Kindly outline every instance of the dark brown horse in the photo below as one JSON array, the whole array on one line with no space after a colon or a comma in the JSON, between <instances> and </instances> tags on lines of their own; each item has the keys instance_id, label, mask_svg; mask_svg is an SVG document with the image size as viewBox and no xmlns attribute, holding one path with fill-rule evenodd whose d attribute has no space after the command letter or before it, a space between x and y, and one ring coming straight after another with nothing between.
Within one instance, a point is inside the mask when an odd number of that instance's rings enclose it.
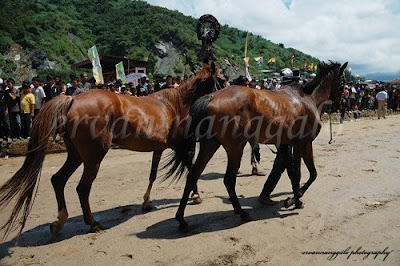
<instances>
[{"instance_id":1,"label":"dark brown horse","mask_svg":"<svg viewBox=\"0 0 400 266\"><path fill-rule=\"evenodd\" d=\"M228 157L228 164L224 179L224 183L226 187L235 212L245 219L249 214L242 209L237 197L235 190L237 172L240 166L244 146L248 140L254 143L282 145L294 145L294 165L295 177L292 181L292 187L295 197L294 201L300 205L300 198L316 178L317 174L313 158L312 142L320 132L321 124L320 118L322 109L326 106L330 99L337 102L340 96L339 89L342 74L348 63L341 66L337 63L330 64L321 64L317 75L320 79L316 88L311 95L306 95L298 85L279 91L256 90L246 87L227 88L201 98L191 107L191 123L189 133L186 137L186 145L188 152L193 146L193 141L200 138L200 150L194 166L188 175L184 192L176 216L181 228L185 228L187 224L184 219L184 212L191 189L198 179L207 164L221 144L224 148ZM310 173L309 181L300 189L300 165L302 157ZM185 157L180 154L177 158Z\"/></svg>"},{"instance_id":2,"label":"dark brown horse","mask_svg":"<svg viewBox=\"0 0 400 266\"><path fill-rule=\"evenodd\" d=\"M20 233L24 227L32 205L43 162L50 137L58 133L63 135L68 154L66 162L61 168L51 179L55 192L58 206L58 220L51 224L51 231L54 235L58 235L62 229L68 217L64 194L64 188L69 178L83 162L84 170L77 189L83 213L85 223L90 225L92 231L101 230L101 225L93 219L89 203L89 195L92 184L97 175L101 162L113 143L128 150L147 152L152 151L161 151L168 148L177 149L182 147L181 143L186 121L190 107L198 98L215 90L215 86L223 79L214 63L210 65L203 64L202 69L194 75L177 89L171 89L163 90L144 98L130 97L100 90L92 90L74 97L64 96L57 97L45 105L36 118L31 131L27 155L24 163L17 173L0 188L0 210L13 199L17 200L9 219L3 227L6 236L17 222L21 227ZM190 167L192 162L191 158L184 159L186 167ZM21 221L17 220L22 210Z\"/></svg>"}]
</instances>

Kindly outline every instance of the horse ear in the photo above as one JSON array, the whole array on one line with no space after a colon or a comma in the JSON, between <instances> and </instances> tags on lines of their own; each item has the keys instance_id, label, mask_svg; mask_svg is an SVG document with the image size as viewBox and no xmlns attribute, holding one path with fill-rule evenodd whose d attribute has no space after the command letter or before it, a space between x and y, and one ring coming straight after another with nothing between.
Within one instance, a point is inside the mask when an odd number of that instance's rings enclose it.
<instances>
[{"instance_id":1,"label":"horse ear","mask_svg":"<svg viewBox=\"0 0 400 266\"><path fill-rule=\"evenodd\" d=\"M214 75L216 71L216 66L213 60L211 63L211 71L212 75Z\"/></svg>"},{"instance_id":2,"label":"horse ear","mask_svg":"<svg viewBox=\"0 0 400 266\"><path fill-rule=\"evenodd\" d=\"M347 67L348 63L348 62L347 62L343 64L340 70L341 70L341 72L342 74Z\"/></svg>"}]
</instances>

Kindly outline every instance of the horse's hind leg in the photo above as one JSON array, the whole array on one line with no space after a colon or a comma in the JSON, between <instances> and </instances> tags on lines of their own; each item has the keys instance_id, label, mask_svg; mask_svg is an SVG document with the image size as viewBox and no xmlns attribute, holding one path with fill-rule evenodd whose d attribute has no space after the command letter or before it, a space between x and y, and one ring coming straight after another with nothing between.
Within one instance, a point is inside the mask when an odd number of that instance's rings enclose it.
<instances>
[{"instance_id":1,"label":"horse's hind leg","mask_svg":"<svg viewBox=\"0 0 400 266\"><path fill-rule=\"evenodd\" d=\"M293 198L288 198L284 203L285 207L288 208L294 204L296 208L302 208L303 204L300 200L301 195L299 193L299 189L301 176L300 165L301 167L302 146L295 145L294 147L293 145L293 155L292 153L292 149L288 150L288 152L286 156L286 167L288 175L290 179L294 196Z\"/></svg>"},{"instance_id":2,"label":"horse's hind leg","mask_svg":"<svg viewBox=\"0 0 400 266\"><path fill-rule=\"evenodd\" d=\"M193 166L192 169L188 175L183 195L177 212L175 218L180 224L180 229L183 229L187 227L187 224L184 219L184 213L191 190L193 189L194 193L197 186L197 181L204 170L207 164L213 156L218 149L220 145L216 140L212 139L213 140L200 141L200 148L199 153Z\"/></svg>"},{"instance_id":3,"label":"horse's hind leg","mask_svg":"<svg viewBox=\"0 0 400 266\"><path fill-rule=\"evenodd\" d=\"M58 172L52 176L51 180L55 193L57 201L58 207L58 221L53 222L50 226L50 230L52 234L56 236L59 235L68 217L64 193L64 189L67 182L70 177L80 165L81 165L82 161L79 155L76 151L74 147L65 139L68 151L68 156L66 161Z\"/></svg>"},{"instance_id":4,"label":"horse's hind leg","mask_svg":"<svg viewBox=\"0 0 400 266\"><path fill-rule=\"evenodd\" d=\"M143 198L144 200L143 204L142 205L142 209L146 211L151 209L150 196L152 186L157 177L157 172L158 168L161 158L163 151L164 150L160 150L158 151L154 151L153 153L152 160L151 173L150 171L149 184L147 190Z\"/></svg>"},{"instance_id":5,"label":"horse's hind leg","mask_svg":"<svg viewBox=\"0 0 400 266\"><path fill-rule=\"evenodd\" d=\"M96 177L99 169L100 168L100 164L105 155L108 150L104 150L100 152L98 149L93 149L97 151L90 154L93 156L96 154L96 158L90 158L84 162L84 170L80 181L76 189L79 197L85 223L91 227L91 232L98 232L102 229L99 223L94 220L89 203L89 196L92 184Z\"/></svg>"}]
</instances>

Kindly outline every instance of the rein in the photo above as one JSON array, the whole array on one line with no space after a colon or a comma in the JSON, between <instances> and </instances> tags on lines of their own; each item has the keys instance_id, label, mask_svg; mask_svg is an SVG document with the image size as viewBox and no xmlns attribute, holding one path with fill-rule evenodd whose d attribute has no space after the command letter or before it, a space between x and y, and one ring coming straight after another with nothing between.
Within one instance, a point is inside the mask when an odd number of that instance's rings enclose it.
<instances>
[{"instance_id":1,"label":"rein","mask_svg":"<svg viewBox=\"0 0 400 266\"><path fill-rule=\"evenodd\" d=\"M337 93L341 93L339 92L344 90L341 89L343 88L345 83L346 83L346 79L344 73L343 73L341 77L340 91L334 91L333 96L333 100L331 100L331 105L329 109L328 116L329 114L330 130L330 139L328 143L331 144L334 142L333 138L332 121L332 108L335 107L335 103L336 95Z\"/></svg>"}]
</instances>

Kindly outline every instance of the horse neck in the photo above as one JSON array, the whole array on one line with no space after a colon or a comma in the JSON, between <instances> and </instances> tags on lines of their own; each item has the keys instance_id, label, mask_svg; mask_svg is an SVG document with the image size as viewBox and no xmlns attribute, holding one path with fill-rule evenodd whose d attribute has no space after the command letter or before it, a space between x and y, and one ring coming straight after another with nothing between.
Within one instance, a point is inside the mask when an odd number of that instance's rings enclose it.
<instances>
[{"instance_id":1,"label":"horse neck","mask_svg":"<svg viewBox=\"0 0 400 266\"><path fill-rule=\"evenodd\" d=\"M336 77L334 74L330 74L323 80L321 82L314 91L311 95L312 98L314 102L318 108L329 100L332 90L332 89L336 89L334 87Z\"/></svg>"}]
</instances>

